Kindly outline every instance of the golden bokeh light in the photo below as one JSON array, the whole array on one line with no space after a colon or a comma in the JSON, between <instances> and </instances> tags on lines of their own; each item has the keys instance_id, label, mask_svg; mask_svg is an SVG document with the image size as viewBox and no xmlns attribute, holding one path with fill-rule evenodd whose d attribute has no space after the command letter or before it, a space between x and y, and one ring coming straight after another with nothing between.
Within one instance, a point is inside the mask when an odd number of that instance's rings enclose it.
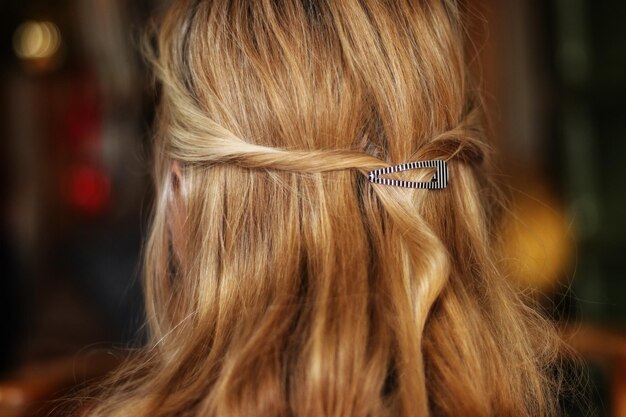
<instances>
[{"instance_id":1,"label":"golden bokeh light","mask_svg":"<svg viewBox=\"0 0 626 417\"><path fill-rule=\"evenodd\" d=\"M503 225L503 251L502 256L509 274L517 283L526 288L532 288L548 293L560 284L567 285L568 276L567 272L572 260L575 239L570 228L569 222L565 212L554 196L535 184L532 194L520 194L516 197L510 213Z\"/></svg>"},{"instance_id":2,"label":"golden bokeh light","mask_svg":"<svg viewBox=\"0 0 626 417\"><path fill-rule=\"evenodd\" d=\"M15 32L13 40L13 44L16 55L20 58L26 60L44 59L52 57L59 51L62 41L60 31L57 25L51 22L41 21L27 21L20 25Z\"/></svg>"}]
</instances>

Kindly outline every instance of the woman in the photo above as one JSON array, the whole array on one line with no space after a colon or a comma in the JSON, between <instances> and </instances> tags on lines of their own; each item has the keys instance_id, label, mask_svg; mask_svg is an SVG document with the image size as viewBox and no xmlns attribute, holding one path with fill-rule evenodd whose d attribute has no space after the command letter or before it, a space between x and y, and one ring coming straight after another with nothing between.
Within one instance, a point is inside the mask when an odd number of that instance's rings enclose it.
<instances>
[{"instance_id":1,"label":"woman","mask_svg":"<svg viewBox=\"0 0 626 417\"><path fill-rule=\"evenodd\" d=\"M489 149L481 128L479 100L468 73L462 10L453 0L408 1L356 0L186 0L174 2L160 25L154 66L162 87L156 151L157 205L146 253L146 298L151 341L147 351L120 371L107 392L86 414L96 416L395 416L556 416L555 361L557 343L552 329L516 296L497 267L497 191L490 181ZM403 173L383 174L371 171L400 164L413 168ZM417 161L446 161L434 169L416 169ZM407 183L376 180L389 177Z\"/></svg>"}]
</instances>

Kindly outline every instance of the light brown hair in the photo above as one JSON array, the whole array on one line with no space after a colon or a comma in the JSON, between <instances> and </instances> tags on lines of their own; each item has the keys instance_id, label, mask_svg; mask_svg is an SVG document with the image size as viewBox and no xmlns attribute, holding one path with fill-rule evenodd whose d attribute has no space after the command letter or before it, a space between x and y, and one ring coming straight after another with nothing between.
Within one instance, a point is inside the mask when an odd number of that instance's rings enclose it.
<instances>
[{"instance_id":1,"label":"light brown hair","mask_svg":"<svg viewBox=\"0 0 626 417\"><path fill-rule=\"evenodd\" d=\"M491 179L491 153L482 128L480 99L468 73L463 11L453 0L234 0L202 1L180 0L173 3L160 24L154 65L161 89L156 150L156 208L145 260L146 301L151 340L146 351L118 373L105 397L88 409L93 416L291 416L295 417L418 416L552 416L558 413L554 377L557 340L551 327L515 293L498 267L496 254L499 194ZM448 160L450 183L443 191L414 190L367 183L368 170L425 158ZM183 214L182 230L167 228L174 198ZM427 180L433 173L428 170L413 171L416 180ZM170 232L184 236L173 250ZM173 177L173 162L180 164L181 175Z\"/></svg>"}]
</instances>

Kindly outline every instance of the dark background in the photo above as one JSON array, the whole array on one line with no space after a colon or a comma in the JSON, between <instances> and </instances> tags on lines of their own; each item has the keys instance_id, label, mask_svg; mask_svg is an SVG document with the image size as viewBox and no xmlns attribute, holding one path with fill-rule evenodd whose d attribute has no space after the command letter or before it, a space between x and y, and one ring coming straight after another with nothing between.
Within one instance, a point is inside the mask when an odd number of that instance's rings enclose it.
<instances>
[{"instance_id":1,"label":"dark background","mask_svg":"<svg viewBox=\"0 0 626 417\"><path fill-rule=\"evenodd\" d=\"M149 160L154 101L150 79L137 47L149 18L163 9L165 1L151 0L3 0L0 4L0 417L43 414L47 403L83 381L103 374L120 360L111 348L139 346L143 341L140 277L140 257L151 201ZM533 293L557 322L564 335L588 362L588 395L592 412L600 416L626 416L626 185L626 138L624 134L626 87L626 2L619 0L594 1L588 0L510 1L483 0L463 2L474 11L469 28L474 40L476 72L483 74L485 95L494 135L504 163L498 179L509 188L512 202L510 220L502 226L507 240L502 258L517 284ZM579 406L570 405L572 415L587 415Z\"/></svg>"}]
</instances>

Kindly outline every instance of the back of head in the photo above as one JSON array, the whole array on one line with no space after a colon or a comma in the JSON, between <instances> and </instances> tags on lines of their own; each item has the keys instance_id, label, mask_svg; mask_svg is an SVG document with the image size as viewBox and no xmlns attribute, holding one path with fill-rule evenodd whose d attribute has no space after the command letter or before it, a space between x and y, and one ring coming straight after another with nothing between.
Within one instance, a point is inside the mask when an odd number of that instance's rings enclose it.
<instances>
[{"instance_id":1,"label":"back of head","mask_svg":"<svg viewBox=\"0 0 626 417\"><path fill-rule=\"evenodd\" d=\"M92 410L93 415L210 416L546 416L555 414L555 401L548 371L554 354L553 333L510 289L496 267L493 250L496 191L489 179L489 149L480 126L480 106L467 72L461 11L454 0L402 1L362 0L202 1L180 0L167 12L160 26L155 66L161 86L156 173L158 192L154 221L146 256L146 294L153 349L118 380L108 399ZM409 161L440 159L448 162L450 183L444 190L418 190L368 183L367 171ZM171 219L173 206L184 214L172 240ZM433 172L419 170L416 179L427 180ZM180 175L172 175L172 163L180 167Z\"/></svg>"}]
</instances>

